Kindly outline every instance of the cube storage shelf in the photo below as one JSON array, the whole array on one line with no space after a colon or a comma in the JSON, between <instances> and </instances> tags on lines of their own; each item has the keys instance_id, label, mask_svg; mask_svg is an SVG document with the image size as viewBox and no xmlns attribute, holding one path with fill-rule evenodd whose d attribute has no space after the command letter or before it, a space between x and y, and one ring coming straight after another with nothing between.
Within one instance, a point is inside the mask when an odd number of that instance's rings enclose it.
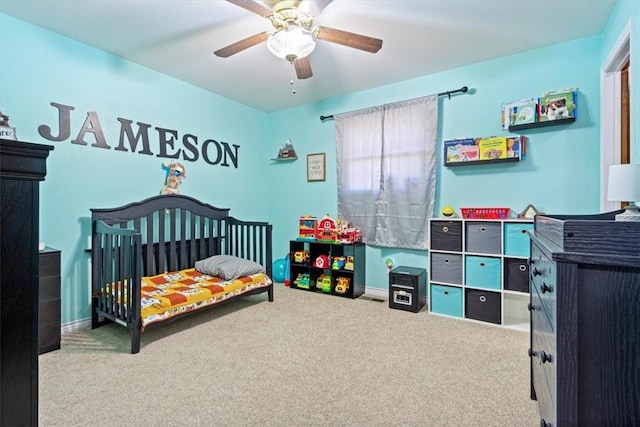
<instances>
[{"instance_id":1,"label":"cube storage shelf","mask_svg":"<svg viewBox=\"0 0 640 427\"><path fill-rule=\"evenodd\" d=\"M434 218L429 221L430 234L428 279L429 285L429 312L436 314L491 323L517 329L529 330L529 267L528 262L530 247L528 231L533 229L533 221L525 219L462 219Z\"/></svg>"},{"instance_id":2,"label":"cube storage shelf","mask_svg":"<svg viewBox=\"0 0 640 427\"><path fill-rule=\"evenodd\" d=\"M354 299L365 293L365 273L366 269L365 258L365 247L364 243L352 244L344 244L321 241L290 240L290 288L306 290ZM347 257L353 257L352 269L345 265L339 264L338 268L333 268L334 261L340 260L344 261ZM345 292L341 290L340 279L348 279L349 285ZM320 256L324 260L321 266L313 265ZM305 283L298 283L298 277L306 277ZM296 260L296 253L305 255L301 259Z\"/></svg>"}]
</instances>

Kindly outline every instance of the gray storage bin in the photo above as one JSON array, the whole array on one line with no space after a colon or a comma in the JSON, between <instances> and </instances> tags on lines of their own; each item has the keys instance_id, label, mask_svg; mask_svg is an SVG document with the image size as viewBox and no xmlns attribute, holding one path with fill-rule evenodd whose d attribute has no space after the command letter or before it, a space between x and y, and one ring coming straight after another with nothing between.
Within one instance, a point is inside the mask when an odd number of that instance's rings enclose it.
<instances>
[{"instance_id":1,"label":"gray storage bin","mask_svg":"<svg viewBox=\"0 0 640 427\"><path fill-rule=\"evenodd\" d=\"M462 284L463 273L462 255L455 254L431 253L431 280L435 282L439 282L457 284Z\"/></svg>"},{"instance_id":2,"label":"gray storage bin","mask_svg":"<svg viewBox=\"0 0 640 427\"><path fill-rule=\"evenodd\" d=\"M502 230L500 222L479 221L469 221L465 223L466 231L465 236L466 240L465 243L466 251L474 253L497 254L501 254L502 238Z\"/></svg>"}]
</instances>

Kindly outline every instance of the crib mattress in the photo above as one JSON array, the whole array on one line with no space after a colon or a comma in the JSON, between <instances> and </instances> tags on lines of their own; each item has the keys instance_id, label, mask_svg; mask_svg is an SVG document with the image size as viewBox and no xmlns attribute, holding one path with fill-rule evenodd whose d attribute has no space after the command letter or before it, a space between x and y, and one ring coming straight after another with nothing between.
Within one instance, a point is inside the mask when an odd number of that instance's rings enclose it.
<instances>
[{"instance_id":1,"label":"crib mattress","mask_svg":"<svg viewBox=\"0 0 640 427\"><path fill-rule=\"evenodd\" d=\"M141 295L141 314L142 328L152 323L163 321L178 315L218 303L255 289L271 285L272 281L266 274L262 273L246 276L231 280L227 280L202 273L193 268L156 275L142 278Z\"/></svg>"}]
</instances>

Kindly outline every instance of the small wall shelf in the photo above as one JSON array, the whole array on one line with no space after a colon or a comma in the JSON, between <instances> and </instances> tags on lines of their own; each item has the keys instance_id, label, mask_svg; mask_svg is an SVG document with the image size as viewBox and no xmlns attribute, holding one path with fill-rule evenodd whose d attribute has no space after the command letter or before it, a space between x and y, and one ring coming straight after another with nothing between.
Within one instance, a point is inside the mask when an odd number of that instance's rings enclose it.
<instances>
[{"instance_id":1,"label":"small wall shelf","mask_svg":"<svg viewBox=\"0 0 640 427\"><path fill-rule=\"evenodd\" d=\"M521 161L519 158L506 158L504 159L482 160L474 161L452 162L445 162L443 166L448 167L469 166L476 165L496 164L499 163L513 163Z\"/></svg>"},{"instance_id":2,"label":"small wall shelf","mask_svg":"<svg viewBox=\"0 0 640 427\"><path fill-rule=\"evenodd\" d=\"M574 123L576 119L574 116L569 118L561 119L539 122L516 125L509 126L509 131L514 132L514 131L530 129L535 128L539 128L553 126L569 124Z\"/></svg>"},{"instance_id":3,"label":"small wall shelf","mask_svg":"<svg viewBox=\"0 0 640 427\"><path fill-rule=\"evenodd\" d=\"M294 157L279 158L275 158L271 159L272 161L279 162L291 162L297 160L298 158L294 156Z\"/></svg>"}]
</instances>

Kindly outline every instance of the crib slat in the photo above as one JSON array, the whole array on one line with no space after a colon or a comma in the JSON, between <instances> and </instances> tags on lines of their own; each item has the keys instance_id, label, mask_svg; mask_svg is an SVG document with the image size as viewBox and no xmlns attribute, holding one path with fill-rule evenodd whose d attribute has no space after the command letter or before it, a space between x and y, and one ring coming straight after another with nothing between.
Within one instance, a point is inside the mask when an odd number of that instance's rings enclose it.
<instances>
[{"instance_id":1,"label":"crib slat","mask_svg":"<svg viewBox=\"0 0 640 427\"><path fill-rule=\"evenodd\" d=\"M195 265L195 261L198 260L196 252L196 217L194 213L190 212L190 224L189 257L189 265Z\"/></svg>"},{"instance_id":2,"label":"crib slat","mask_svg":"<svg viewBox=\"0 0 640 427\"><path fill-rule=\"evenodd\" d=\"M176 209L172 208L170 209L169 224L169 252L167 258L167 271L175 271L178 269L177 262L177 257L176 242L177 238L176 233Z\"/></svg>"},{"instance_id":3,"label":"crib slat","mask_svg":"<svg viewBox=\"0 0 640 427\"><path fill-rule=\"evenodd\" d=\"M186 229L186 223L187 219L185 210L180 210L180 238L179 243L178 266L177 270L181 270L193 266L193 264L188 264L187 253L187 242L188 244Z\"/></svg>"},{"instance_id":4,"label":"crib slat","mask_svg":"<svg viewBox=\"0 0 640 427\"><path fill-rule=\"evenodd\" d=\"M153 228L154 224L154 214L152 213L146 216L146 227L147 229L145 238L146 256L146 260L144 268L144 273L146 276L153 275L154 270L154 246L153 242L154 234Z\"/></svg>"},{"instance_id":5,"label":"crib slat","mask_svg":"<svg viewBox=\"0 0 640 427\"><path fill-rule=\"evenodd\" d=\"M167 270L166 266L165 247L166 242L165 237L165 212L159 212L158 219L158 241L156 258L157 272L158 274L166 272Z\"/></svg>"}]
</instances>

